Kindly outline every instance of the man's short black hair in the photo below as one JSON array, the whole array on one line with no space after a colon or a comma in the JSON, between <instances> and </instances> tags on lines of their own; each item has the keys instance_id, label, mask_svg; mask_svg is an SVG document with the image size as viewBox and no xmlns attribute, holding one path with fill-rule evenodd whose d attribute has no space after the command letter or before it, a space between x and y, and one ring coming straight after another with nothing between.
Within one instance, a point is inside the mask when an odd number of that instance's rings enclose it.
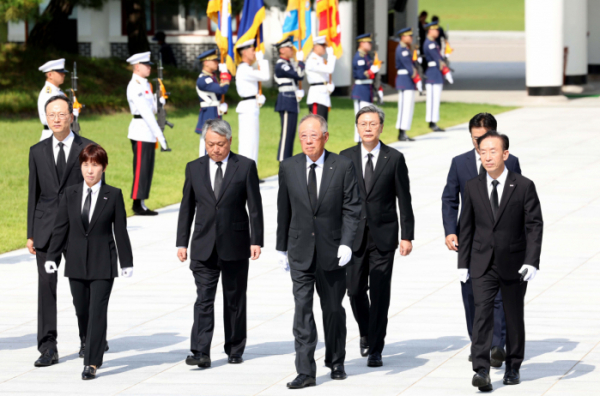
<instances>
[{"instance_id":1,"label":"man's short black hair","mask_svg":"<svg viewBox=\"0 0 600 396\"><path fill-rule=\"evenodd\" d=\"M439 21L439 17L437 16L433 16L432 18L432 22L437 22Z\"/></svg>"},{"instance_id":2,"label":"man's short black hair","mask_svg":"<svg viewBox=\"0 0 600 396\"><path fill-rule=\"evenodd\" d=\"M428 12L424 10L420 13L419 17L428 16Z\"/></svg>"},{"instance_id":3,"label":"man's short black hair","mask_svg":"<svg viewBox=\"0 0 600 396\"><path fill-rule=\"evenodd\" d=\"M509 138L505 135L498 132L494 130L490 130L485 133L485 134L481 136L477 139L477 143L478 147L481 145L482 141L488 138L494 137L499 138L502 140L503 151L505 151L509 149Z\"/></svg>"},{"instance_id":4,"label":"man's short black hair","mask_svg":"<svg viewBox=\"0 0 600 396\"><path fill-rule=\"evenodd\" d=\"M493 115L489 113L479 113L474 116L469 122L469 132L471 132L473 127L482 127L487 129L488 131L497 129L497 122Z\"/></svg>"},{"instance_id":5,"label":"man's short black hair","mask_svg":"<svg viewBox=\"0 0 600 396\"><path fill-rule=\"evenodd\" d=\"M61 95L56 95L47 100L44 109L47 109L47 106L51 103L58 100L62 100L66 102L68 105L69 114L73 114L73 105L71 101L68 97Z\"/></svg>"}]
</instances>

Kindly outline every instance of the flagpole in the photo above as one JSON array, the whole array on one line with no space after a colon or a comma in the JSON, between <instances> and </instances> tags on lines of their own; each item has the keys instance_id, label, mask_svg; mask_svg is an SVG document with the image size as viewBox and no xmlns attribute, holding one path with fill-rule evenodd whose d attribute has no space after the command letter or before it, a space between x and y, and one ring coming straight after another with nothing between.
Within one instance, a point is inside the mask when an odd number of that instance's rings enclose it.
<instances>
[{"instance_id":1,"label":"flagpole","mask_svg":"<svg viewBox=\"0 0 600 396\"><path fill-rule=\"evenodd\" d=\"M302 51L302 35L303 37L302 30L302 23L300 23L300 15L298 15L298 19L299 37L299 51ZM302 80L298 82L298 87L301 91L302 88ZM304 11L304 18L306 17L306 13ZM302 1L304 0L299 0ZM301 11L300 9L299 12Z\"/></svg>"}]
</instances>

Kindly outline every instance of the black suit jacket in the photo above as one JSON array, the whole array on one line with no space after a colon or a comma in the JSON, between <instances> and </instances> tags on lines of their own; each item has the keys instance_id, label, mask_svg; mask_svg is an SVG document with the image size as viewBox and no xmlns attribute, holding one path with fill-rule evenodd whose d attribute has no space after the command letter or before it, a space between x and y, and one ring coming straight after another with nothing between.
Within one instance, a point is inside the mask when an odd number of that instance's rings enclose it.
<instances>
[{"instance_id":1,"label":"black suit jacket","mask_svg":"<svg viewBox=\"0 0 600 396\"><path fill-rule=\"evenodd\" d=\"M48 261L58 261L65 245L69 246L66 253L65 276L70 278L90 280L114 278L118 276L117 253L121 264L121 268L132 267L133 263L132 250L127 230L126 212L123 197L121 190L103 183L99 191L97 201L86 233L81 216L84 190L83 181L82 183L67 188L64 195L61 199L48 254Z\"/></svg>"},{"instance_id":2,"label":"black suit jacket","mask_svg":"<svg viewBox=\"0 0 600 396\"><path fill-rule=\"evenodd\" d=\"M253 160L231 152L224 175L220 196L215 198L209 175L209 163L210 159L207 155L188 163L185 170L186 175L179 215L176 247L188 247L192 223L196 214L191 244L190 260L205 261L211 256L216 243L217 253L220 259L227 261L245 260L250 257L250 245L263 246L263 237L264 233L262 201L256 164ZM249 214L245 209L248 204Z\"/></svg>"},{"instance_id":3,"label":"black suit jacket","mask_svg":"<svg viewBox=\"0 0 600 396\"><path fill-rule=\"evenodd\" d=\"M339 269L338 249L340 245L353 246L360 217L360 203L355 171L351 159L325 151L325 158L319 191L317 208L313 214L308 192L306 155L302 153L287 159L280 164L279 177L277 228L277 237L276 250L287 251L291 268L304 271L310 267L316 250L318 266L327 271Z\"/></svg>"},{"instance_id":4,"label":"black suit jacket","mask_svg":"<svg viewBox=\"0 0 600 396\"><path fill-rule=\"evenodd\" d=\"M58 180L52 144L54 140L50 137L30 147L29 162L29 182L27 228L27 238L34 238L34 247L44 248L50 239L54 225L60 198L64 193L65 189L69 186L83 183L83 179L78 158L81 151L88 145L95 142L75 134L72 146L70 150L62 180Z\"/></svg>"},{"instance_id":5,"label":"black suit jacket","mask_svg":"<svg viewBox=\"0 0 600 396\"><path fill-rule=\"evenodd\" d=\"M396 208L396 197L398 201L398 207L400 211L401 240L414 240L414 216L412 208L408 171L403 154L381 142L380 152L375 166L374 181L371 190L367 193L364 180L361 153L361 143L343 151L339 154L350 158L353 162L358 182L362 207L360 221L353 247L355 252L360 249L366 225L368 225L375 244L380 251L394 251L398 245L399 224Z\"/></svg>"},{"instance_id":6,"label":"black suit jacket","mask_svg":"<svg viewBox=\"0 0 600 396\"><path fill-rule=\"evenodd\" d=\"M501 279L511 280L520 278L518 271L523 264L529 264L539 269L543 230L542 213L534 182L516 173L509 171L501 198L496 221L494 221L487 186L487 173L466 182L460 224L458 268L468 268L472 278L480 278L494 259Z\"/></svg>"}]
</instances>

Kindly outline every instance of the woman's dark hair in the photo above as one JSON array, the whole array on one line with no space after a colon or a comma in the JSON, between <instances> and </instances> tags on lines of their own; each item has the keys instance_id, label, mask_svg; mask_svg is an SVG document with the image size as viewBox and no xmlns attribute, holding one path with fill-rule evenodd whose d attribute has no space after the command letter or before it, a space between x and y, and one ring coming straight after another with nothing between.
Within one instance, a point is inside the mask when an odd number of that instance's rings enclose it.
<instances>
[{"instance_id":1,"label":"woman's dark hair","mask_svg":"<svg viewBox=\"0 0 600 396\"><path fill-rule=\"evenodd\" d=\"M105 170L108 164L108 157L106 152L100 145L92 143L88 145L80 152L79 159L80 164L83 164L85 162L92 162L101 165Z\"/></svg>"},{"instance_id":2,"label":"woman's dark hair","mask_svg":"<svg viewBox=\"0 0 600 396\"><path fill-rule=\"evenodd\" d=\"M473 127L482 127L487 129L488 131L497 129L497 122L493 115L486 113L479 113L472 118L469 122L469 132L471 132Z\"/></svg>"},{"instance_id":3,"label":"woman's dark hair","mask_svg":"<svg viewBox=\"0 0 600 396\"><path fill-rule=\"evenodd\" d=\"M503 148L503 152L509 149L509 138L505 135L498 132L494 130L489 130L491 131L488 131L477 139L477 145L480 146L483 140L493 137L501 139Z\"/></svg>"}]
</instances>

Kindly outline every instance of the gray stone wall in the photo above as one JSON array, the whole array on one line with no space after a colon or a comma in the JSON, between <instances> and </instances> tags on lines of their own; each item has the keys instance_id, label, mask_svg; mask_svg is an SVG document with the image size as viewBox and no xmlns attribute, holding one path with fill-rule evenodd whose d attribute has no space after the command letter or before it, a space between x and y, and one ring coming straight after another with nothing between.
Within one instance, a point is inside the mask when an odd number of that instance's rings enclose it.
<instances>
[{"instance_id":1,"label":"gray stone wall","mask_svg":"<svg viewBox=\"0 0 600 396\"><path fill-rule=\"evenodd\" d=\"M180 68L191 70L199 70L199 63L195 58L203 52L212 48L216 48L216 44L193 44L171 43L172 48L179 67ZM128 50L127 43L111 43L111 56L126 60L130 55ZM150 47L152 54L152 60L158 60L159 45L151 42Z\"/></svg>"},{"instance_id":2,"label":"gray stone wall","mask_svg":"<svg viewBox=\"0 0 600 396\"><path fill-rule=\"evenodd\" d=\"M92 44L88 42L78 42L78 53L80 56L91 57L91 46Z\"/></svg>"}]
</instances>

